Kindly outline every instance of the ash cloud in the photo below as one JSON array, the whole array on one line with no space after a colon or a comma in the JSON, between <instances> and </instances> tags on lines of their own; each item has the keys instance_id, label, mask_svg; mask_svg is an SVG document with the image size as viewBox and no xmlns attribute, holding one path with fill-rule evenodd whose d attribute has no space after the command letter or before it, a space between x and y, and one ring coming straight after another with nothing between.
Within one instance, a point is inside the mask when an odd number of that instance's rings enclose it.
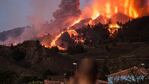
<instances>
[{"instance_id":1,"label":"ash cloud","mask_svg":"<svg viewBox=\"0 0 149 84\"><path fill-rule=\"evenodd\" d=\"M37 35L37 37L40 36L42 36L46 34L53 34L58 33L63 30L67 28L69 26L81 15L80 4L80 0L60 0L60 4L59 4L58 8L53 8L56 9L53 13L52 16L53 16L52 20L51 18L49 18L49 22L44 20L45 13L48 13L45 11L48 11L47 7L44 5L47 5L47 3L53 3L52 1L44 2L45 0L44 1L38 0L37 1L36 3L33 3L33 7L35 10L35 12L34 12L32 17L30 17L32 25L34 29L34 31Z\"/></svg>"},{"instance_id":2,"label":"ash cloud","mask_svg":"<svg viewBox=\"0 0 149 84\"><path fill-rule=\"evenodd\" d=\"M57 32L57 29L62 30L66 28L72 24L72 22L73 22L79 17L81 13L80 6L80 0L61 0L61 2L59 6L59 10L58 8L53 14L54 20L51 21L52 27L54 28L54 32L56 30Z\"/></svg>"}]
</instances>

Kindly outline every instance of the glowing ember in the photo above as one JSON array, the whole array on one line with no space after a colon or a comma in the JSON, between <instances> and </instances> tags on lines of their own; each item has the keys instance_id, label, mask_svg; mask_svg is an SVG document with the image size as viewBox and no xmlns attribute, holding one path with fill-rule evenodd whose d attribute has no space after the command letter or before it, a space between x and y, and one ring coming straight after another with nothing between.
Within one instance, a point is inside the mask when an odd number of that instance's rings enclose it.
<instances>
[{"instance_id":1,"label":"glowing ember","mask_svg":"<svg viewBox=\"0 0 149 84\"><path fill-rule=\"evenodd\" d=\"M57 46L57 42L62 35L66 32L69 34L70 38L77 37L78 35L77 31L73 30L74 29L70 29L65 31L64 31L59 34L54 38L50 44L51 45L45 44L43 43L42 45L47 48L58 47L59 50L65 50L67 49L62 47L58 45Z\"/></svg>"},{"instance_id":2,"label":"glowing ember","mask_svg":"<svg viewBox=\"0 0 149 84\"><path fill-rule=\"evenodd\" d=\"M85 42L84 38L79 38L75 39L75 42L79 44L80 43L84 43Z\"/></svg>"},{"instance_id":3,"label":"glowing ember","mask_svg":"<svg viewBox=\"0 0 149 84\"><path fill-rule=\"evenodd\" d=\"M68 29L74 25L78 23L83 19L81 17L79 18L72 23L67 29Z\"/></svg>"},{"instance_id":4,"label":"glowing ember","mask_svg":"<svg viewBox=\"0 0 149 84\"><path fill-rule=\"evenodd\" d=\"M71 37L78 36L78 33L74 30L67 30L67 31L70 36Z\"/></svg>"},{"instance_id":5,"label":"glowing ember","mask_svg":"<svg viewBox=\"0 0 149 84\"><path fill-rule=\"evenodd\" d=\"M52 41L50 46L48 47L58 47L58 49L63 50L65 50L65 48L63 48L57 45L56 42L61 36L64 32L61 32L60 34L55 37Z\"/></svg>"},{"instance_id":6,"label":"glowing ember","mask_svg":"<svg viewBox=\"0 0 149 84\"><path fill-rule=\"evenodd\" d=\"M116 24L109 24L108 28L109 34L110 32L110 37L114 37L115 35L121 27L120 25L119 27L119 25L115 23Z\"/></svg>"}]
</instances>

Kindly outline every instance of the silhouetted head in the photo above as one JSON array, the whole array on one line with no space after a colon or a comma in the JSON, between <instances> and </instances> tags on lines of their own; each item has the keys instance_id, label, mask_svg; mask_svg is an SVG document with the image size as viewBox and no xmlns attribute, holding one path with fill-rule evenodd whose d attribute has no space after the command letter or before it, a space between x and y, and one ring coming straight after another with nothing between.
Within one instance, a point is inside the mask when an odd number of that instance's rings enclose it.
<instances>
[{"instance_id":1,"label":"silhouetted head","mask_svg":"<svg viewBox=\"0 0 149 84\"><path fill-rule=\"evenodd\" d=\"M85 74L96 75L97 73L97 66L96 61L92 58L87 58L89 57L82 59L80 62L78 71L81 73Z\"/></svg>"}]
</instances>

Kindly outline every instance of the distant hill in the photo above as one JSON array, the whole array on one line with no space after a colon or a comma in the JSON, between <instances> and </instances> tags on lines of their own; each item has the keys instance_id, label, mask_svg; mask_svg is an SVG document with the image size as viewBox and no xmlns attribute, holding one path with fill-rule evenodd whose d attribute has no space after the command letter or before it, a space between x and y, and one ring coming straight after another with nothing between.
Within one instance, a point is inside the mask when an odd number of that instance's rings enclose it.
<instances>
[{"instance_id":1,"label":"distant hill","mask_svg":"<svg viewBox=\"0 0 149 84\"><path fill-rule=\"evenodd\" d=\"M20 28L16 28L11 30L0 32L0 41L4 41L8 39L10 37L15 38L19 36L24 32L25 28L26 27L22 27Z\"/></svg>"},{"instance_id":2,"label":"distant hill","mask_svg":"<svg viewBox=\"0 0 149 84\"><path fill-rule=\"evenodd\" d=\"M33 30L30 26L24 26L26 27L21 27L12 29L7 31L0 32L0 45L8 45L15 44L15 45L19 43L21 43L26 40L28 40L35 39L35 35L36 36Z\"/></svg>"}]
</instances>

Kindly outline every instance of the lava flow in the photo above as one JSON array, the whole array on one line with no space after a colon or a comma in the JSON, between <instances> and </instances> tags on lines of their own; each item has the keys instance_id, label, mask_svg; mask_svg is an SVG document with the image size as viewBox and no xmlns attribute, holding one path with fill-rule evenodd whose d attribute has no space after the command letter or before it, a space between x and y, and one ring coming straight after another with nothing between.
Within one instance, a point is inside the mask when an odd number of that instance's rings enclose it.
<instances>
[{"instance_id":1,"label":"lava flow","mask_svg":"<svg viewBox=\"0 0 149 84\"><path fill-rule=\"evenodd\" d=\"M78 36L78 33L74 30L67 30L62 32L54 38L51 43L50 47L57 47L61 50L66 50L66 49L62 47L57 45L56 42L61 36L63 34L65 33L63 32L67 32L71 38L75 36Z\"/></svg>"}]
</instances>

